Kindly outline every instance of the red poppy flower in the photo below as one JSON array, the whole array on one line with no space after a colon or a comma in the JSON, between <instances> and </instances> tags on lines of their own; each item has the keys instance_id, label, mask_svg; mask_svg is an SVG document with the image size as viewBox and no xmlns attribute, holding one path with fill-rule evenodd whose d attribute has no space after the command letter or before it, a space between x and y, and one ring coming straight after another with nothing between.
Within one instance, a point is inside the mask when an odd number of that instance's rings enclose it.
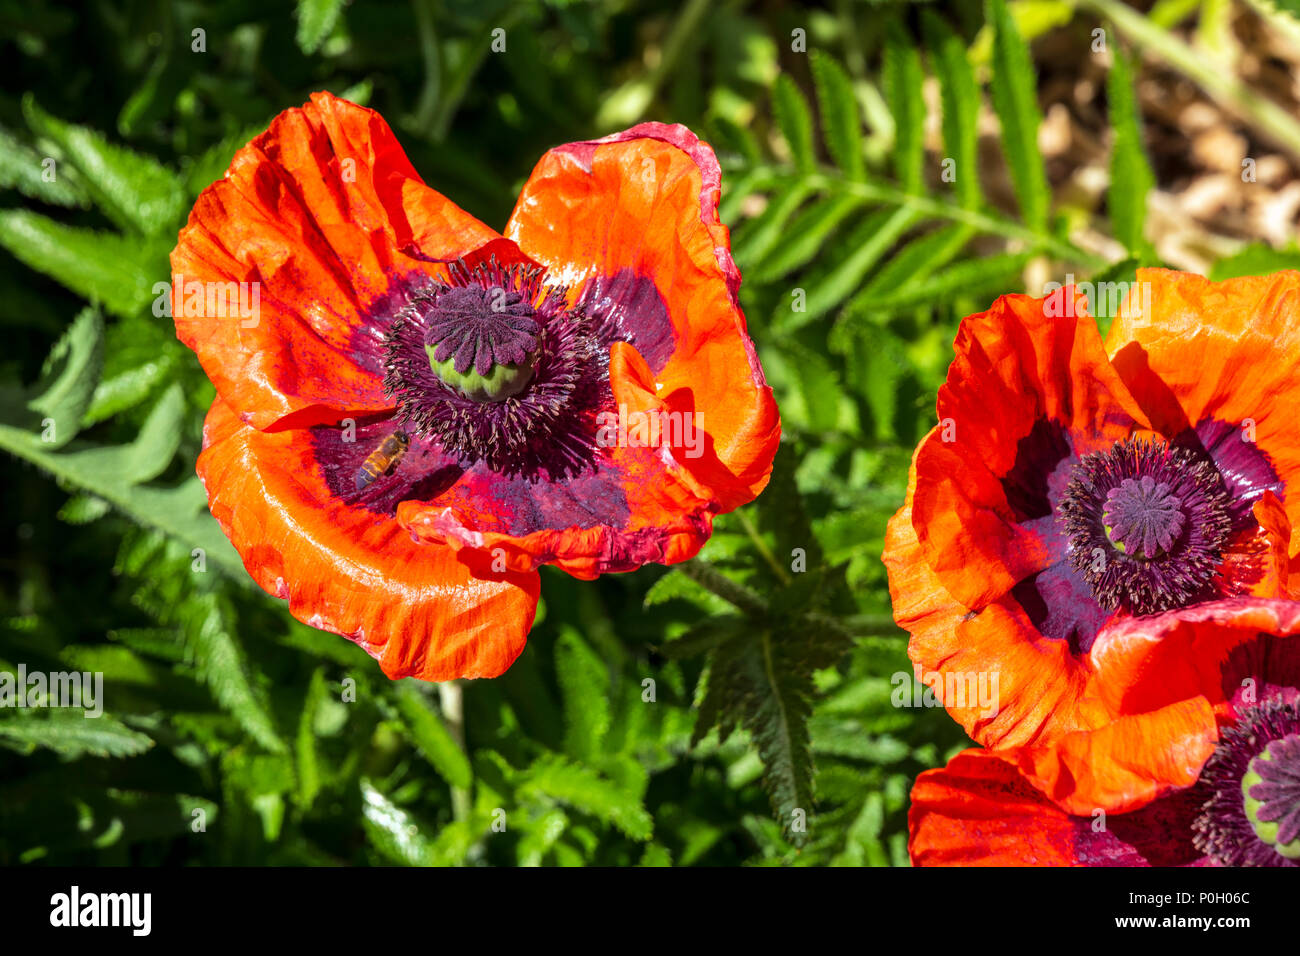
<instances>
[{"instance_id":1,"label":"red poppy flower","mask_svg":"<svg viewBox=\"0 0 1300 956\"><path fill-rule=\"evenodd\" d=\"M708 540L713 516L750 501L766 485L779 435L779 418L736 299L740 279L716 211L721 175L712 151L681 125L644 124L601 140L558 147L541 158L502 236L421 182L380 115L320 92L304 108L286 111L236 156L227 175L201 194L172 254L174 320L217 389L198 465L214 513L258 582L308 624L344 634L378 657L387 675L439 679L500 674L521 651L538 599L537 566L550 562L579 577L688 559Z\"/></svg>"},{"instance_id":2,"label":"red poppy flower","mask_svg":"<svg viewBox=\"0 0 1300 956\"><path fill-rule=\"evenodd\" d=\"M1071 793L1086 806L1102 806L1186 782L1160 758L1170 741L1198 739L1208 748L1213 722L1184 708L1138 710L1110 689L1128 678L1108 649L1124 622L1229 596L1287 597L1300 540L1291 540L1291 525L1300 519L1300 437L1295 414L1300 368L1300 273L1218 282L1161 270L1142 270L1105 346L1077 291L1067 288L1044 298L1007 296L962 323L955 342L956 356L938 396L939 423L915 452L906 503L889 523L885 554L896 621L911 633L909 652L922 680L938 691L962 686L971 675L997 678L997 707L945 693L947 708L977 742L994 749L1053 744L1076 732L1110 728L1115 759L1100 761L1092 775L1054 780L1042 781L1063 800Z\"/></svg>"},{"instance_id":3,"label":"red poppy flower","mask_svg":"<svg viewBox=\"0 0 1300 956\"><path fill-rule=\"evenodd\" d=\"M1041 778L1040 755L970 749L954 757L945 768L922 773L914 787L909 817L912 859L919 865L1300 865L1300 605L1290 601L1234 599L1156 616L1141 628L1131 626L1110 652L1134 659L1123 662L1123 673L1143 675L1116 691L1140 708L1196 699L1216 716L1220 731L1206 756L1197 748L1170 747L1164 759L1190 772L1187 787L1168 792L1134 812L1105 814L1082 806L1062 808L1035 785ZM1089 762L1099 750L1107 761L1117 759L1106 741L1094 749L1088 740L1110 732L1077 733L1065 761L1068 772L1091 773Z\"/></svg>"}]
</instances>

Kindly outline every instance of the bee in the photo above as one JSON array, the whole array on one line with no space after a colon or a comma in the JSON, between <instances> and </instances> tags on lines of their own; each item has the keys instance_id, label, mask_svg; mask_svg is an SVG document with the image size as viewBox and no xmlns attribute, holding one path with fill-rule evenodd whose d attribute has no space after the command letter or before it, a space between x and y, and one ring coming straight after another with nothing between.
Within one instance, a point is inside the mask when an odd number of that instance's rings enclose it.
<instances>
[{"instance_id":1,"label":"bee","mask_svg":"<svg viewBox=\"0 0 1300 956\"><path fill-rule=\"evenodd\" d=\"M398 464L409 448L410 440L406 434L399 431L385 437L378 446L366 459L355 474L355 487L358 492L362 491L377 478L390 472Z\"/></svg>"}]
</instances>

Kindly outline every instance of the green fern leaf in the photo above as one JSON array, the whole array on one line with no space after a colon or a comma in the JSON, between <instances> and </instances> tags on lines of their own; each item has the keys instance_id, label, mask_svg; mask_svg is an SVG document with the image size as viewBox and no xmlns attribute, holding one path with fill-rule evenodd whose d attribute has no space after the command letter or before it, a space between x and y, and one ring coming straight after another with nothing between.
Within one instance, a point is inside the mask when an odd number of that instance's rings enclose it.
<instances>
[{"instance_id":1,"label":"green fern leaf","mask_svg":"<svg viewBox=\"0 0 1300 956\"><path fill-rule=\"evenodd\" d=\"M61 121L42 110L30 94L23 101L24 114L32 131L54 143L68 162L77 170L81 182L96 205L119 227L148 236L165 236L176 231L184 215L186 199L180 180L174 173L145 156L109 143L98 132Z\"/></svg>"},{"instance_id":2,"label":"green fern leaf","mask_svg":"<svg viewBox=\"0 0 1300 956\"><path fill-rule=\"evenodd\" d=\"M1124 52L1116 47L1108 79L1108 93L1110 120L1115 135L1110 165L1110 185L1107 197L1107 204L1115 237L1131 252L1140 257L1151 248L1144 235L1147 195L1155 184L1155 178L1142 145L1141 123L1134 90L1132 63Z\"/></svg>"},{"instance_id":3,"label":"green fern leaf","mask_svg":"<svg viewBox=\"0 0 1300 956\"><path fill-rule=\"evenodd\" d=\"M20 716L6 716L0 720L0 741L23 752L44 748L68 757L129 757L143 753L154 745L149 736L129 728L107 714L94 718L86 717L81 711L55 710L25 712Z\"/></svg>"},{"instance_id":4,"label":"green fern leaf","mask_svg":"<svg viewBox=\"0 0 1300 956\"><path fill-rule=\"evenodd\" d=\"M630 838L639 841L647 841L653 833L653 820L646 811L639 798L588 768L573 763L554 754L539 758L524 772L517 792L521 799L549 798L613 825Z\"/></svg>"},{"instance_id":5,"label":"green fern leaf","mask_svg":"<svg viewBox=\"0 0 1300 956\"><path fill-rule=\"evenodd\" d=\"M1037 135L1042 119L1036 96L1035 75L1030 55L1003 0L988 0L988 19L994 30L993 54L992 100L1002 128L1002 139L1013 183L1024 221L1034 230L1047 231L1050 196L1042 158L1037 145Z\"/></svg>"},{"instance_id":6,"label":"green fern leaf","mask_svg":"<svg viewBox=\"0 0 1300 956\"><path fill-rule=\"evenodd\" d=\"M810 64L828 153L850 181L862 181L865 177L862 140L862 125L851 81L845 71L833 57L819 50L810 53Z\"/></svg>"},{"instance_id":7,"label":"green fern leaf","mask_svg":"<svg viewBox=\"0 0 1300 956\"><path fill-rule=\"evenodd\" d=\"M796 168L806 176L817 171L817 162L814 148L812 115L806 99L793 80L787 74L781 74L777 79L774 89L773 111L778 125L793 157Z\"/></svg>"},{"instance_id":8,"label":"green fern leaf","mask_svg":"<svg viewBox=\"0 0 1300 956\"><path fill-rule=\"evenodd\" d=\"M926 112L922 92L923 74L919 55L915 45L897 20L889 20L886 29L883 68L883 82L886 98L894 119L896 140L893 152L895 175L904 190L910 193L921 193L923 186L923 138Z\"/></svg>"},{"instance_id":9,"label":"green fern leaf","mask_svg":"<svg viewBox=\"0 0 1300 956\"><path fill-rule=\"evenodd\" d=\"M970 209L977 208L981 202L981 191L978 172L978 119L981 100L980 93L964 44L937 15L925 8L921 13L921 23L932 66L939 82L941 101L943 138L946 158L953 160L953 172L956 195L961 206Z\"/></svg>"},{"instance_id":10,"label":"green fern leaf","mask_svg":"<svg viewBox=\"0 0 1300 956\"><path fill-rule=\"evenodd\" d=\"M830 237L847 218L865 205L865 199L851 194L840 194L816 200L804 209L782 230L782 242L771 244L769 253L761 260L746 270L747 280L759 283L775 281L805 265L820 252L824 252Z\"/></svg>"},{"instance_id":11,"label":"green fern leaf","mask_svg":"<svg viewBox=\"0 0 1300 956\"><path fill-rule=\"evenodd\" d=\"M235 636L233 615L226 601L213 591L194 595L181 610L181 625L186 644L201 679L210 689L216 702L232 716L251 737L274 754L287 754L287 747L276 730L268 709L255 688L251 676L253 671L242 647Z\"/></svg>"}]
</instances>

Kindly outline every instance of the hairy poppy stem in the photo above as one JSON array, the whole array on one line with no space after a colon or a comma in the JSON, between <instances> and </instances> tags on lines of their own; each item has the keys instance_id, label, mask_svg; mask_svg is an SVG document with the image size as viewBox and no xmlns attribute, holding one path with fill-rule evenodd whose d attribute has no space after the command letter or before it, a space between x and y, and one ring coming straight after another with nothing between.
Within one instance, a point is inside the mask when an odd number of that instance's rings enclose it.
<instances>
[{"instance_id":1,"label":"hairy poppy stem","mask_svg":"<svg viewBox=\"0 0 1300 956\"><path fill-rule=\"evenodd\" d=\"M752 591L727 577L711 565L697 558L680 565L682 572L705 588L733 605L750 616L761 618L767 616L768 610L766 602Z\"/></svg>"},{"instance_id":2,"label":"hairy poppy stem","mask_svg":"<svg viewBox=\"0 0 1300 956\"><path fill-rule=\"evenodd\" d=\"M736 511L737 517L760 554L771 568L778 579L783 585L787 585L791 582L789 575L777 560L774 554L759 534L753 523L743 511Z\"/></svg>"},{"instance_id":3,"label":"hairy poppy stem","mask_svg":"<svg viewBox=\"0 0 1300 956\"><path fill-rule=\"evenodd\" d=\"M438 683L439 702L443 718L453 739L463 752L466 751L463 704L463 688L459 679ZM468 818L470 807L470 795L467 789L451 786L453 818L458 821Z\"/></svg>"}]
</instances>

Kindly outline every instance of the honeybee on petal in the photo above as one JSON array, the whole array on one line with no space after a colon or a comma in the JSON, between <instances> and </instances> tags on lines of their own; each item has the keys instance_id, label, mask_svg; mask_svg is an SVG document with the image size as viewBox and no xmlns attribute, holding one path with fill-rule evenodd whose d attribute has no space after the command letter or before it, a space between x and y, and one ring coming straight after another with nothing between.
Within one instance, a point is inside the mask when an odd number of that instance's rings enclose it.
<instances>
[{"instance_id":1,"label":"honeybee on petal","mask_svg":"<svg viewBox=\"0 0 1300 956\"><path fill-rule=\"evenodd\" d=\"M363 490L377 478L390 472L398 464L409 448L410 440L404 432L396 432L385 437L378 446L366 459L357 471L355 477L355 489L359 492Z\"/></svg>"}]
</instances>

